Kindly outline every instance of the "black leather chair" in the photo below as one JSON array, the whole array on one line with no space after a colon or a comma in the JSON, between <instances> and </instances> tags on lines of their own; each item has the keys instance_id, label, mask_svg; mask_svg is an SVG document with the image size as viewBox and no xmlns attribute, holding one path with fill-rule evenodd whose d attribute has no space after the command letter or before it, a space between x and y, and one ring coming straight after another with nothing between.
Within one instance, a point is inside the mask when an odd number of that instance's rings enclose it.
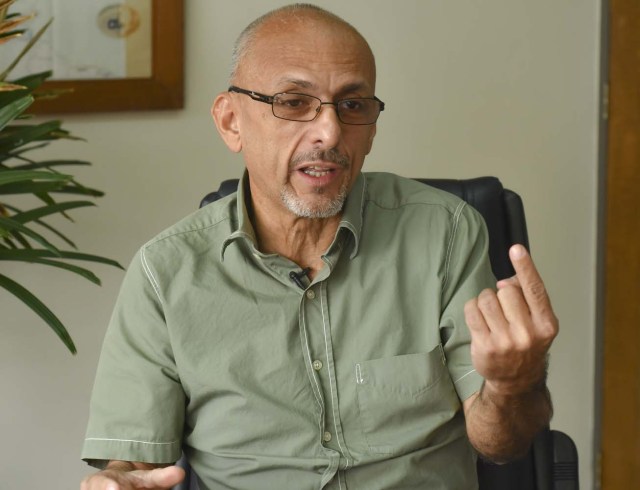
<instances>
[{"instance_id":1,"label":"black leather chair","mask_svg":"<svg viewBox=\"0 0 640 490\"><path fill-rule=\"evenodd\" d=\"M493 464L479 459L477 467L480 490L578 490L578 457L575 445L570 437L559 431L547 429L538 434L529 452L523 459L502 465ZM452 193L463 199L479 211L486 222L489 234L489 254L494 275L499 279L510 277L515 273L508 258L508 250L511 245L519 243L529 247L523 204L519 195L509 189L505 189L496 177L480 177L466 180L438 179L414 179ZM200 203L201 207L236 191L238 183L237 179L222 181L218 190L207 194ZM196 477L182 459L180 464L187 470L187 479L174 490L197 490Z\"/></svg>"}]
</instances>

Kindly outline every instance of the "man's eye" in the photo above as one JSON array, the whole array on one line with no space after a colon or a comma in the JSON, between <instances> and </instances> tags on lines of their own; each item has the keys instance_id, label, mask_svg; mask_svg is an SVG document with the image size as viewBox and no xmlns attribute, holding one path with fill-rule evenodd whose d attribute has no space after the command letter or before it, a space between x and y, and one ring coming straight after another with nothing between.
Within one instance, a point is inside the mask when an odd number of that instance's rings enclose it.
<instances>
[{"instance_id":1,"label":"man's eye","mask_svg":"<svg viewBox=\"0 0 640 490\"><path fill-rule=\"evenodd\" d=\"M303 109L309 107L309 102L306 98L300 97L284 97L274 101L282 107L288 109Z\"/></svg>"},{"instance_id":2,"label":"man's eye","mask_svg":"<svg viewBox=\"0 0 640 490\"><path fill-rule=\"evenodd\" d=\"M364 105L361 100L353 99L349 99L347 100L343 100L340 104L343 110L346 110L352 112L362 111L364 109Z\"/></svg>"}]
</instances>

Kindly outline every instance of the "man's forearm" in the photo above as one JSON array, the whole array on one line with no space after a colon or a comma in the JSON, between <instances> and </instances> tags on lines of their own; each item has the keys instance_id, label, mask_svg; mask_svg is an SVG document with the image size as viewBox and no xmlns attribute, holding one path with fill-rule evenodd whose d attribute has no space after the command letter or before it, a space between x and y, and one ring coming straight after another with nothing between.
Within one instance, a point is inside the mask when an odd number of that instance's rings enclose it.
<instances>
[{"instance_id":1,"label":"man's forearm","mask_svg":"<svg viewBox=\"0 0 640 490\"><path fill-rule=\"evenodd\" d=\"M510 394L499 393L486 383L470 403L470 407L466 414L467 433L471 443L480 454L484 458L497 463L503 463L516 459L525 455L532 442L535 435L549 424L553 411L551 399L546 383L543 381L532 389L524 393Z\"/></svg>"}]
</instances>

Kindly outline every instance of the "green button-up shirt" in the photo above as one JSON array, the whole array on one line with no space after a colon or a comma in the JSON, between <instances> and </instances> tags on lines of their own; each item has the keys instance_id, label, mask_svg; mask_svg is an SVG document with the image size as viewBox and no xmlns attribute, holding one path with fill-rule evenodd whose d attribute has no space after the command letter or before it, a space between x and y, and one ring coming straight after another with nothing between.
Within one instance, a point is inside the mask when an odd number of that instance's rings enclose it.
<instances>
[{"instance_id":1,"label":"green button-up shirt","mask_svg":"<svg viewBox=\"0 0 640 490\"><path fill-rule=\"evenodd\" d=\"M335 239L322 257L325 265L311 283L304 277L301 289L288 274L301 268L282 256L261 253L245 206L246 184L236 193L201 209L164 232L142 247L127 272L106 337L97 373L83 458L94 464L111 459L164 463L176 461L184 450L204 489L388 489L411 488L465 490L476 488L475 458L466 436L461 402L480 388L481 380L470 362L469 335L463 316L463 303L494 283L487 255L488 240L481 216L456 197L413 181L386 173L360 174L348 198Z\"/></svg>"}]
</instances>

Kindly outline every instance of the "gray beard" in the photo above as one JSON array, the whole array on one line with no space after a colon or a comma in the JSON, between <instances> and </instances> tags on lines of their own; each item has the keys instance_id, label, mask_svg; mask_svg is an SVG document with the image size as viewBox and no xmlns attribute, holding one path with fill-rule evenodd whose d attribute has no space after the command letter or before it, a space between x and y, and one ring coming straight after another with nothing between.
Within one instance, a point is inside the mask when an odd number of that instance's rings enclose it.
<instances>
[{"instance_id":1,"label":"gray beard","mask_svg":"<svg viewBox=\"0 0 640 490\"><path fill-rule=\"evenodd\" d=\"M301 218L316 219L330 218L340 213L344 205L347 195L347 190L349 182L345 181L341 187L337 196L326 202L322 202L311 206L303 201L294 194L289 186L285 186L281 191L280 196L282 201L286 208L296 216Z\"/></svg>"}]
</instances>

